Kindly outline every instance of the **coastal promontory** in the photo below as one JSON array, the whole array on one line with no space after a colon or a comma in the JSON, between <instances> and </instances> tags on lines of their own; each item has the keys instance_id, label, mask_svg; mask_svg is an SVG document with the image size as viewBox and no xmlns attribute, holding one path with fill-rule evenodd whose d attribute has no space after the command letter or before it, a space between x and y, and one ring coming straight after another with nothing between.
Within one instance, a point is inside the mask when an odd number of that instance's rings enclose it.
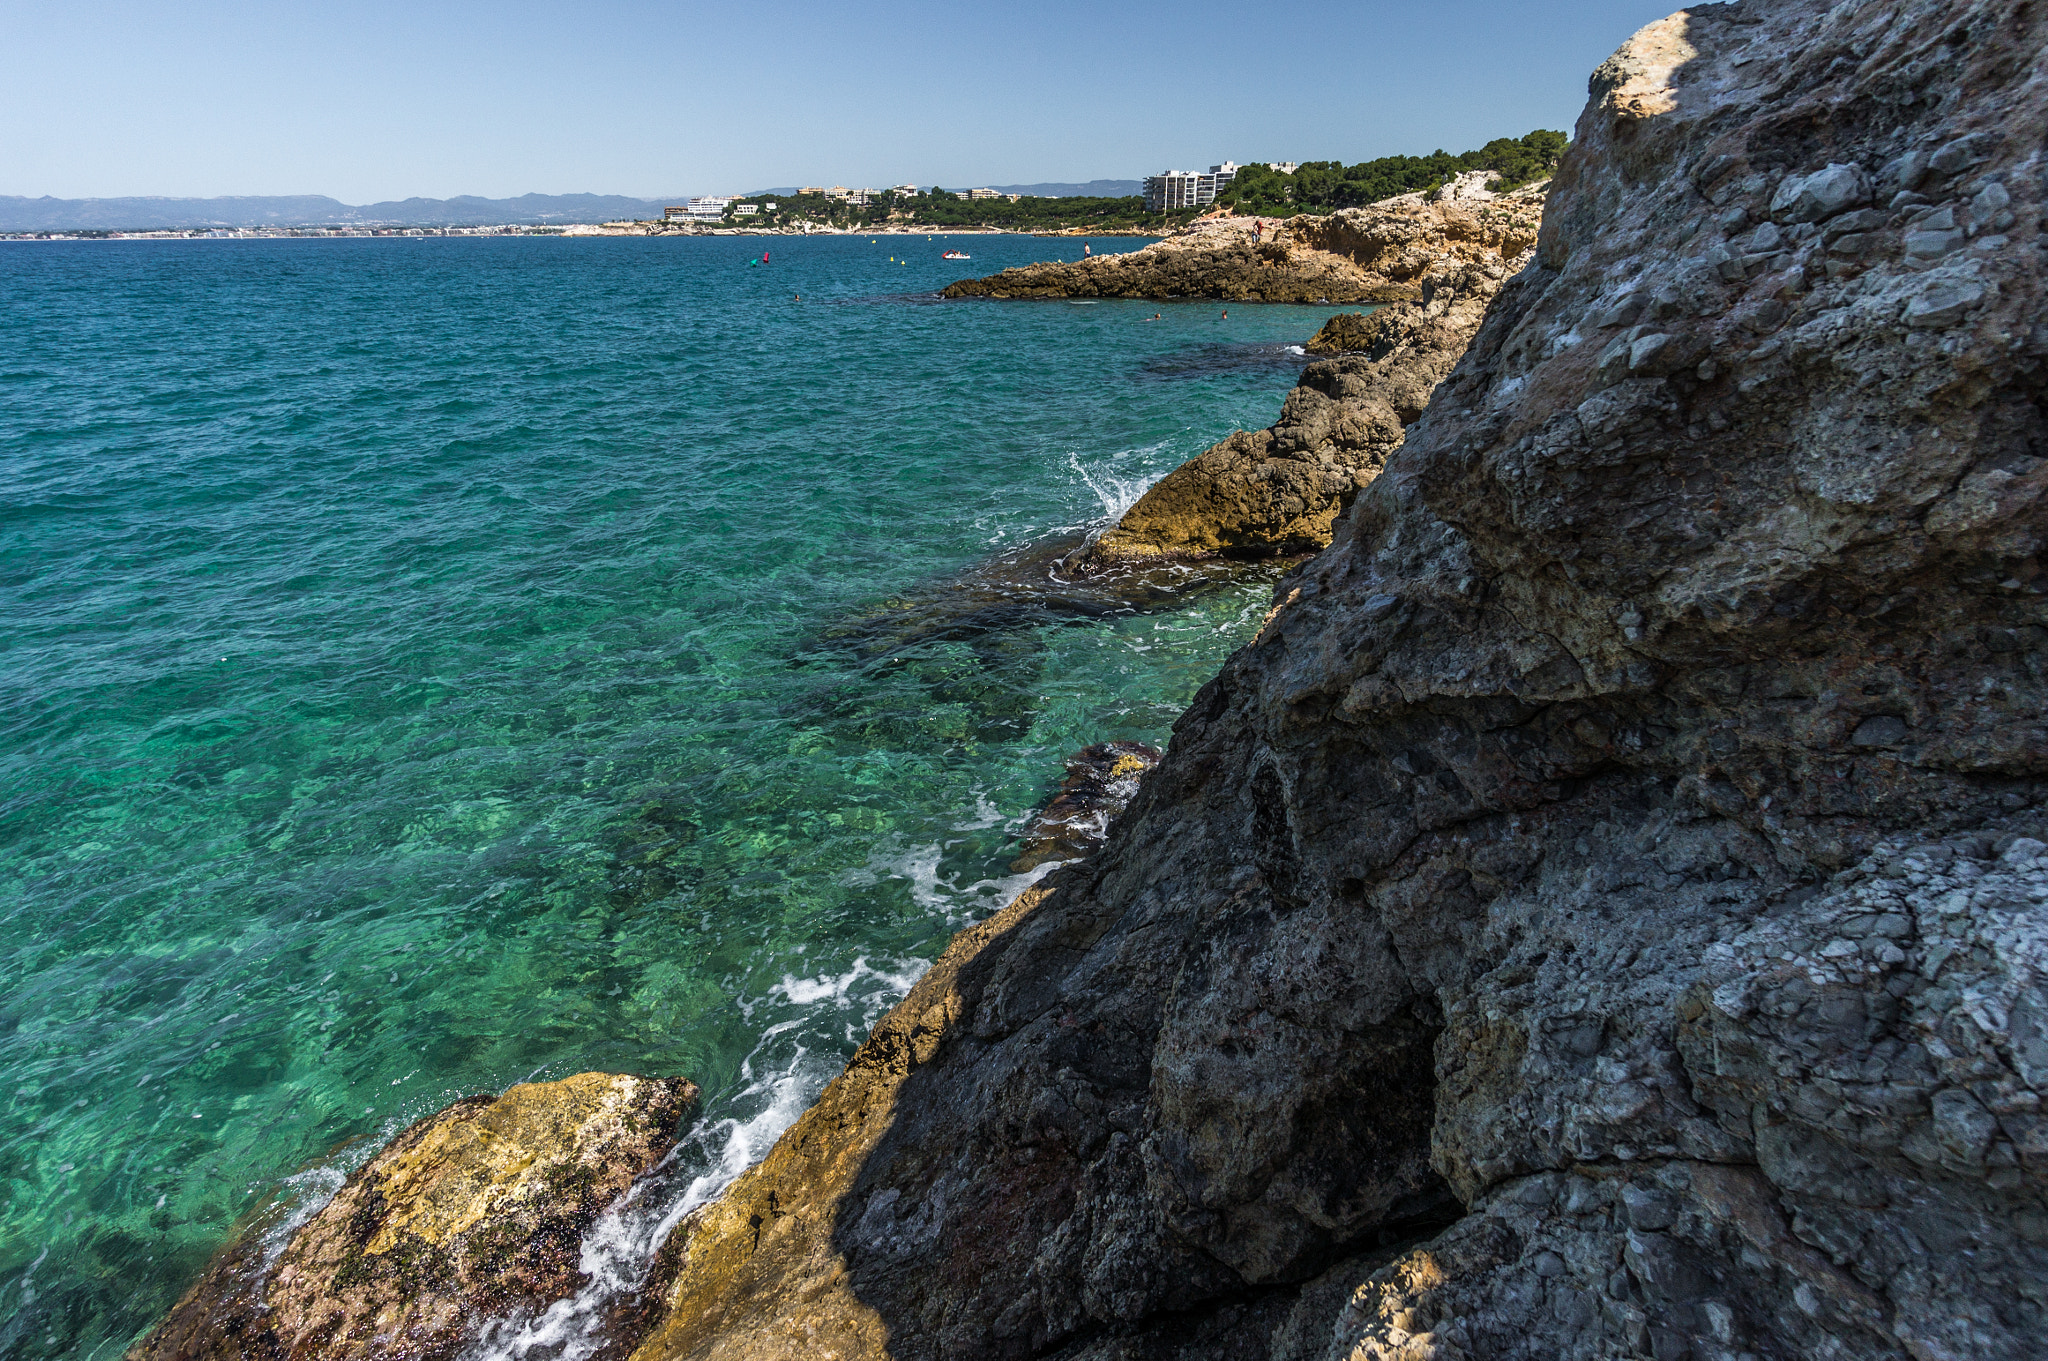
<instances>
[{"instance_id":1,"label":"coastal promontory","mask_svg":"<svg viewBox=\"0 0 2048 1361\"><path fill-rule=\"evenodd\" d=\"M2048 125L2048 13L2015 0L1745 0L1683 11L1643 28L1599 67L1532 244L1502 219L1496 242L1347 333L1362 350L1311 366L1277 425L1236 452L1252 470L1346 441L1358 464L1253 638L1193 697L1163 757L1100 749L1082 761L1137 786L1100 845L962 932L762 1161L676 1225L607 1350L640 1360L1547 1361L1953 1361L2042 1355L2048 1312L2048 350L2042 128ZM284 1252L265 1312L187 1345L175 1314L154 1356L221 1355L364 1298L359 1318L426 1318L440 1296L391 1284L368 1257L493 1231L501 1202L407 1184L439 1116L372 1161ZM1163 247L1128 278L1224 279ZM589 1186L590 1205L659 1149L649 1137ZM344 1266L305 1296L285 1273L316 1258ZM1253 279L1260 243L1231 241L1233 279ZM1109 261L1034 278L1115 281Z\"/></svg>"},{"instance_id":2,"label":"coastal promontory","mask_svg":"<svg viewBox=\"0 0 2048 1361\"><path fill-rule=\"evenodd\" d=\"M1431 198L1416 193L1327 215L1303 215L1284 219L1220 217L1201 219L1176 234L1137 251L1021 266L981 279L961 280L942 291L949 298L1094 298L1179 299L1318 304L1387 303L1422 299L1431 276L1469 262L1520 255L1534 247L1539 196L1528 191L1494 198L1481 192Z\"/></svg>"},{"instance_id":3,"label":"coastal promontory","mask_svg":"<svg viewBox=\"0 0 2048 1361\"><path fill-rule=\"evenodd\" d=\"M1396 265L1380 261L1414 291L1411 300L1335 317L1308 341L1310 351L1338 356L1307 367L1271 428L1238 432L1166 475L1110 528L1068 560L1068 570L1085 575L1137 564L1217 558L1252 559L1313 552L1329 545L1339 513L1380 471L1467 348L1502 284L1529 264L1541 219L1546 185L1534 185L1495 200L1476 185L1456 186L1476 195L1494 229L1469 233L1475 199L1411 200L1347 211L1314 230L1355 240L1382 239L1393 227L1411 235ZM1314 220L1296 219L1308 231Z\"/></svg>"}]
</instances>

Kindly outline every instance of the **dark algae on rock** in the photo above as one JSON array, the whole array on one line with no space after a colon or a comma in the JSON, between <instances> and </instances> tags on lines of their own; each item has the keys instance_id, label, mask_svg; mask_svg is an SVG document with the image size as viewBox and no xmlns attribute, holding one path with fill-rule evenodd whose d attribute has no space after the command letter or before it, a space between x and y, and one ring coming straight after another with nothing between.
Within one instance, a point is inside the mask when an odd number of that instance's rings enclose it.
<instances>
[{"instance_id":1,"label":"dark algae on rock","mask_svg":"<svg viewBox=\"0 0 2048 1361\"><path fill-rule=\"evenodd\" d=\"M1649 27L1604 65L1546 208L1538 259L1500 291L1474 343L1316 558L1284 582L1265 628L1198 697L1103 848L964 935L764 1163L680 1229L645 1361L690 1357L1964 1358L2041 1355L2048 1267L2043 768L2048 759L2041 390L2042 17L2018 3L1703 6Z\"/></svg>"},{"instance_id":2,"label":"dark algae on rock","mask_svg":"<svg viewBox=\"0 0 2048 1361\"><path fill-rule=\"evenodd\" d=\"M581 1285L580 1242L597 1217L668 1151L698 1092L689 1081L587 1073L553 1082L515 1085L500 1097L469 1097L417 1122L395 1137L267 1260L263 1239L253 1236L225 1250L161 1326L130 1350L129 1361L454 1357L489 1322L569 1296Z\"/></svg>"}]
</instances>

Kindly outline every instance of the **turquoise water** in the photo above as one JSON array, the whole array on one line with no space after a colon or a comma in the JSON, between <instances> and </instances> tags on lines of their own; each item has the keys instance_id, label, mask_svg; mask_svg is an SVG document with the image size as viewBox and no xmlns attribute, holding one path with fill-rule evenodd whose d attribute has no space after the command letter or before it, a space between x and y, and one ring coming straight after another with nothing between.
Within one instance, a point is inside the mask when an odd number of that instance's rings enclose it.
<instances>
[{"instance_id":1,"label":"turquoise water","mask_svg":"<svg viewBox=\"0 0 2048 1361\"><path fill-rule=\"evenodd\" d=\"M945 264L925 239L774 239L769 267L748 266L761 241L516 239L36 244L0 248L0 1034L0 1356L111 1356L153 1321L242 1220L311 1206L385 1134L463 1094L594 1068L691 1075L705 1087L705 1117L673 1181L617 1234L622 1273L662 1220L759 1154L957 928L1010 895L1017 832L1077 746L1117 736L1159 741L1192 692L1257 624L1267 592L1253 581L1176 608L856 652L833 642L835 625L995 554L1102 517L1231 428L1270 423L1326 310L1157 304L934 303L928 291L964 273L1079 252L1079 242L976 237L972 265Z\"/></svg>"}]
</instances>

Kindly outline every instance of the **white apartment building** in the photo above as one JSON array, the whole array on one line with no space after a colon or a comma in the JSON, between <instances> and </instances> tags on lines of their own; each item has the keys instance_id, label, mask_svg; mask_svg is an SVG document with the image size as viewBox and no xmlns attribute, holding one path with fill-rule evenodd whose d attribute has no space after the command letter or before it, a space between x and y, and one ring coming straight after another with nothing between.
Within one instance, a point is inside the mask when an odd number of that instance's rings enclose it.
<instances>
[{"instance_id":1,"label":"white apartment building","mask_svg":"<svg viewBox=\"0 0 2048 1361\"><path fill-rule=\"evenodd\" d=\"M717 221L724 218L728 206L732 204L737 196L724 196L709 195L693 197L688 201L686 216L692 220Z\"/></svg>"},{"instance_id":2,"label":"white apartment building","mask_svg":"<svg viewBox=\"0 0 2048 1361\"><path fill-rule=\"evenodd\" d=\"M1183 208L1204 206L1214 201L1219 193L1231 183L1240 168L1235 163L1227 161L1210 167L1206 173L1170 170L1145 178L1143 192L1149 211L1162 212Z\"/></svg>"},{"instance_id":3,"label":"white apartment building","mask_svg":"<svg viewBox=\"0 0 2048 1361\"><path fill-rule=\"evenodd\" d=\"M966 191L965 197L975 201L997 199L1003 197L999 192L989 188L977 188Z\"/></svg>"}]
</instances>

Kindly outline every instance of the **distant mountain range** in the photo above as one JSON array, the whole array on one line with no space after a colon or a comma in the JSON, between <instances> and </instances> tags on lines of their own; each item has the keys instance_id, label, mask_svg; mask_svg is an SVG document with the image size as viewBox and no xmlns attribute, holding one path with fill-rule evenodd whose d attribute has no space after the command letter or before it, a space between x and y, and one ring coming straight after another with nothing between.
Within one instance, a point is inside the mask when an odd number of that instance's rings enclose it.
<instances>
[{"instance_id":1,"label":"distant mountain range","mask_svg":"<svg viewBox=\"0 0 2048 1361\"><path fill-rule=\"evenodd\" d=\"M446 199L413 198L354 206L320 195L197 198L141 197L70 199L0 195L0 232L102 230L139 230L217 227L372 225L411 226L453 226L567 223L658 217L665 206L686 202L685 196L651 199L595 194L529 195L503 199L463 196ZM1045 196L1124 196L1139 193L1139 180L1097 180L1082 184L990 185L1001 192ZM795 193L789 188L761 192Z\"/></svg>"},{"instance_id":2,"label":"distant mountain range","mask_svg":"<svg viewBox=\"0 0 2048 1361\"><path fill-rule=\"evenodd\" d=\"M466 196L444 199L413 198L352 206L325 196L247 196L208 198L135 197L95 199L67 199L0 196L0 231L93 230L136 230L207 227L363 225L434 226L586 222L659 216L664 205L684 202L683 198L649 199L590 194L552 195L531 194L505 200Z\"/></svg>"}]
</instances>

